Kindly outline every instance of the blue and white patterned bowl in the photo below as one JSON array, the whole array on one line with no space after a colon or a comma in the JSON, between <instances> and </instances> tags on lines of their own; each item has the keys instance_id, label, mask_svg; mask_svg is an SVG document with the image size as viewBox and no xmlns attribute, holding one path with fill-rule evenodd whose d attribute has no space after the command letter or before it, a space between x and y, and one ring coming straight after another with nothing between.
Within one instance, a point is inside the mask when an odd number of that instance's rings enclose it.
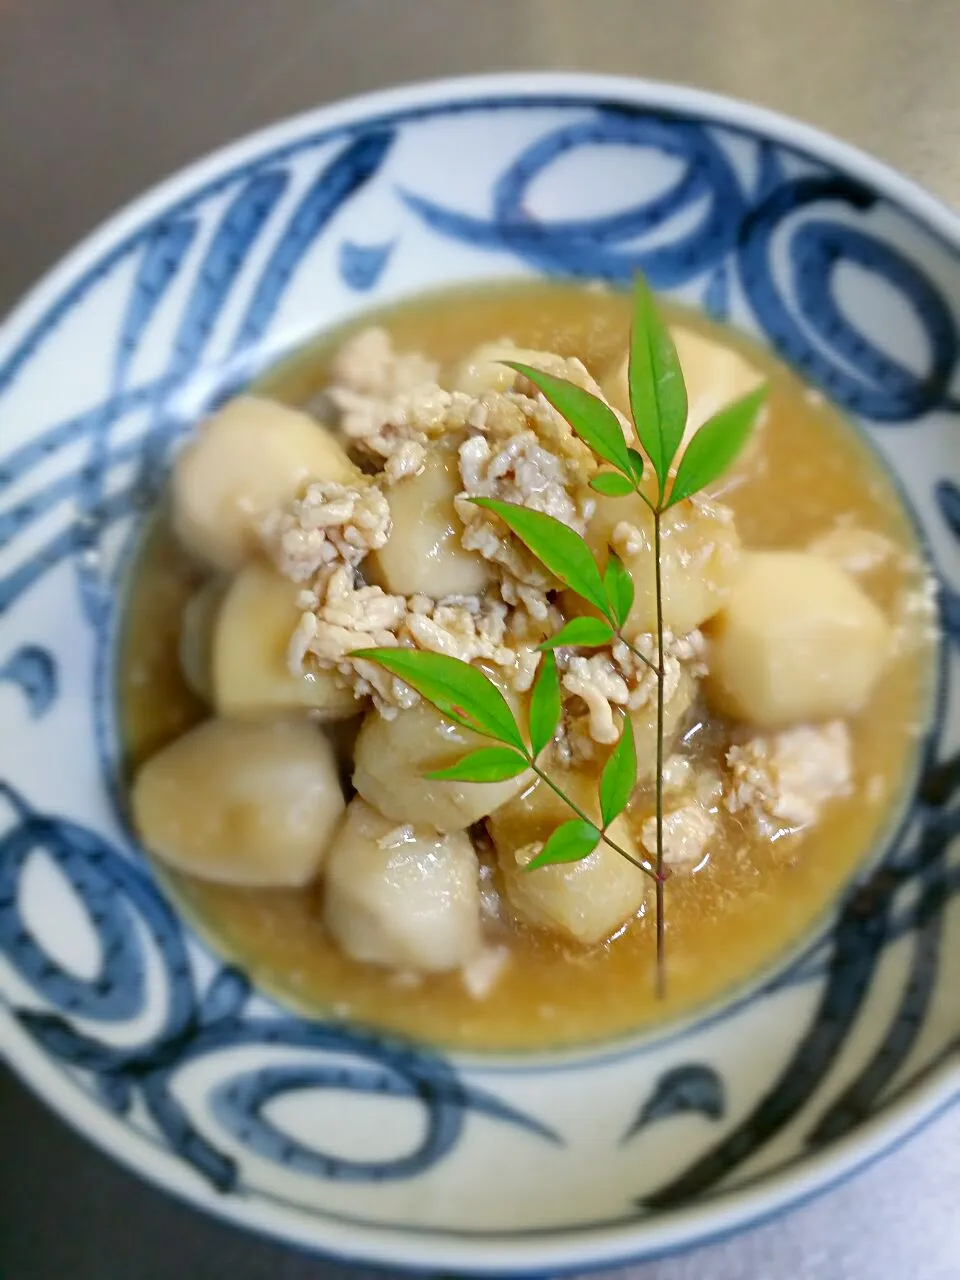
<instances>
[{"instance_id":1,"label":"blue and white patterned bowl","mask_svg":"<svg viewBox=\"0 0 960 1280\"><path fill-rule=\"evenodd\" d=\"M746 106L679 88L564 75L485 78L390 91L285 122L197 164L123 211L53 270L0 329L0 1048L37 1093L113 1155L202 1209L327 1252L423 1269L526 1272L592 1266L678 1247L753 1220L830 1184L945 1105L958 1088L960 884L955 641L960 635L960 378L960 222L945 208L882 166L813 131ZM457 1058L289 1014L210 953L170 907L126 829L117 789L113 668L120 580L143 512L177 440L201 412L307 335L369 306L441 283L533 272L628 280L639 267L657 287L761 337L858 419L897 473L939 570L945 636L940 695L915 802L866 883L852 889L799 957L708 1018L605 1051L497 1061Z\"/></svg>"}]
</instances>

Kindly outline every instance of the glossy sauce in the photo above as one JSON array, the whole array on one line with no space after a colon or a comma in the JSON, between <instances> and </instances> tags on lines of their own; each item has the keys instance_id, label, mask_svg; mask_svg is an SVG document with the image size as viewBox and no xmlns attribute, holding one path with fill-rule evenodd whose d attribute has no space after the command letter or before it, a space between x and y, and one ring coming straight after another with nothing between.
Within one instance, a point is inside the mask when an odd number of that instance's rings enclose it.
<instances>
[{"instance_id":1,"label":"glossy sauce","mask_svg":"<svg viewBox=\"0 0 960 1280\"><path fill-rule=\"evenodd\" d=\"M689 1012L758 977L811 929L895 817L909 783L930 699L932 642L914 635L887 668L869 706L852 725L856 793L828 804L820 823L808 833L769 843L728 816L708 862L696 875L675 875L666 886L668 996L659 1002L653 991L653 919L639 917L604 947L583 953L543 934L510 926L493 939L509 949L509 960L492 992L483 1000L469 996L458 973L417 979L353 962L324 938L319 919L319 887L297 891L239 890L158 870L183 908L219 950L248 970L256 981L295 1007L389 1028L423 1040L471 1050L545 1049L601 1040ZM924 583L912 531L894 488L860 439L833 410L781 365L740 339L682 311L667 313L743 349L770 377L769 419L762 435L767 464L762 478L748 479L727 497L745 548L803 548L842 518L893 539L906 553L873 571L861 581L896 626ZM580 356L595 374L624 348L631 304L622 294L571 286L538 284L435 295L376 317L392 331L397 348L419 350L443 362L454 361L480 342L510 337L520 345ZM133 574L119 676L120 711L130 769L207 714L182 681L176 653L180 610L201 579L173 541L161 512ZM329 337L263 381L263 392L293 404L306 404L326 383L329 357L345 334ZM709 726L698 750L716 750ZM339 729L349 769L349 726Z\"/></svg>"}]
</instances>

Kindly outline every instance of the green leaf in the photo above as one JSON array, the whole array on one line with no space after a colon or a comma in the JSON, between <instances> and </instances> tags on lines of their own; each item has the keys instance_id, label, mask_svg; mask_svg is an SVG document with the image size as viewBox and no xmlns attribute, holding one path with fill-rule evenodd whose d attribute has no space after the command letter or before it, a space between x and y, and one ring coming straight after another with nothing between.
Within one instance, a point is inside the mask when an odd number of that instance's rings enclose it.
<instances>
[{"instance_id":1,"label":"green leaf","mask_svg":"<svg viewBox=\"0 0 960 1280\"><path fill-rule=\"evenodd\" d=\"M621 424L610 407L597 397L568 380L548 374L518 362L504 361L507 365L524 376L538 387L548 401L570 425L578 436L598 455L629 475L630 469L626 442Z\"/></svg>"},{"instance_id":2,"label":"green leaf","mask_svg":"<svg viewBox=\"0 0 960 1280\"><path fill-rule=\"evenodd\" d=\"M645 461L643 456L637 449L629 448L628 453L630 462L631 472L636 483L639 484L643 477L645 468Z\"/></svg>"},{"instance_id":3,"label":"green leaf","mask_svg":"<svg viewBox=\"0 0 960 1280\"><path fill-rule=\"evenodd\" d=\"M551 574L607 616L609 609L599 569L589 548L581 536L556 518L520 505L489 498L471 498L474 504L497 514Z\"/></svg>"},{"instance_id":4,"label":"green leaf","mask_svg":"<svg viewBox=\"0 0 960 1280\"><path fill-rule=\"evenodd\" d=\"M672 505L700 491L715 480L727 469L746 442L754 426L767 392L765 384L722 409L711 418L694 434L681 459L673 485L668 505Z\"/></svg>"},{"instance_id":5,"label":"green leaf","mask_svg":"<svg viewBox=\"0 0 960 1280\"><path fill-rule=\"evenodd\" d=\"M529 715L529 726L532 752L535 758L551 742L558 726L561 712L561 696L556 660L553 652L547 652L542 659L530 700Z\"/></svg>"},{"instance_id":6,"label":"green leaf","mask_svg":"<svg viewBox=\"0 0 960 1280\"><path fill-rule=\"evenodd\" d=\"M687 395L676 349L668 328L659 315L652 294L643 279L637 278L628 372L630 404L638 437L651 462L658 480L662 499L670 466L682 439L687 417Z\"/></svg>"},{"instance_id":7,"label":"green leaf","mask_svg":"<svg viewBox=\"0 0 960 1280\"><path fill-rule=\"evenodd\" d=\"M637 778L637 761L633 727L629 715L625 715L621 735L602 772L600 784L600 798L601 814L605 829L625 809L636 786Z\"/></svg>"},{"instance_id":8,"label":"green leaf","mask_svg":"<svg viewBox=\"0 0 960 1280\"><path fill-rule=\"evenodd\" d=\"M390 671L419 693L443 715L463 726L525 751L523 737L510 708L498 687L479 670L455 658L431 652L399 647L354 650L350 656L371 661Z\"/></svg>"},{"instance_id":9,"label":"green leaf","mask_svg":"<svg viewBox=\"0 0 960 1280\"><path fill-rule=\"evenodd\" d=\"M616 624L620 628L624 627L634 603L635 590L632 578L617 555L611 550L603 579L604 586Z\"/></svg>"},{"instance_id":10,"label":"green leaf","mask_svg":"<svg viewBox=\"0 0 960 1280\"><path fill-rule=\"evenodd\" d=\"M596 491L606 496L619 497L626 496L634 492L634 482L626 476L617 472L604 471L593 477L589 482L590 487Z\"/></svg>"},{"instance_id":11,"label":"green leaf","mask_svg":"<svg viewBox=\"0 0 960 1280\"><path fill-rule=\"evenodd\" d=\"M547 865L580 861L592 852L601 838L601 833L593 824L579 819L573 819L558 826L550 836L542 849L526 866L525 871L531 871Z\"/></svg>"},{"instance_id":12,"label":"green leaf","mask_svg":"<svg viewBox=\"0 0 960 1280\"><path fill-rule=\"evenodd\" d=\"M429 772L424 775L427 779L461 781L480 783L501 781L517 777L529 767L527 762L516 750L506 747L491 747L477 749L453 765L443 769Z\"/></svg>"},{"instance_id":13,"label":"green leaf","mask_svg":"<svg viewBox=\"0 0 960 1280\"><path fill-rule=\"evenodd\" d=\"M547 640L543 641L538 647L542 650L551 650L560 647L601 647L610 643L614 638L614 632L607 622L591 617L577 617L566 622L562 628Z\"/></svg>"}]
</instances>

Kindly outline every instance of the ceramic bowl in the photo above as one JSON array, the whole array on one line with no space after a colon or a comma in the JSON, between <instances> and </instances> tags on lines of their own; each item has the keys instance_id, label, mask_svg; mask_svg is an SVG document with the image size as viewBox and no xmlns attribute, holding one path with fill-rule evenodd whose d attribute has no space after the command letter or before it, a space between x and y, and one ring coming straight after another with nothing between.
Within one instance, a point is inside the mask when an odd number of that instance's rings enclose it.
<instances>
[{"instance_id":1,"label":"ceramic bowl","mask_svg":"<svg viewBox=\"0 0 960 1280\"><path fill-rule=\"evenodd\" d=\"M0 1046L15 1070L57 1111L121 1162L207 1212L329 1254L425 1270L523 1273L592 1267L667 1251L734 1229L830 1185L942 1108L958 1088L960 925L955 753L960 725L953 663L960 624L959 221L897 174L828 137L755 108L678 87L573 75L523 75L415 85L336 105L275 126L192 166L119 213L56 267L0 328ZM125 824L118 785L114 666L122 577L142 519L173 449L201 413L306 337L373 305L444 283L538 274L628 281L639 267L655 287L755 335L806 375L859 423L898 477L938 572L944 639L937 700L913 797L901 824L798 954L701 1017L609 1047L554 1056L460 1057L284 1010L202 944L167 901Z\"/></svg>"}]
</instances>

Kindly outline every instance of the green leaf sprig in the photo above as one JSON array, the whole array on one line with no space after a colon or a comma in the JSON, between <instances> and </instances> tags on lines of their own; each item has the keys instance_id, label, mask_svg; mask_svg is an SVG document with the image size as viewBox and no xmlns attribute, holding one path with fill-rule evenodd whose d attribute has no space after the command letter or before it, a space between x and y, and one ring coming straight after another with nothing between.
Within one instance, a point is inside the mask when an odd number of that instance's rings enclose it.
<instances>
[{"instance_id":1,"label":"green leaf sprig","mask_svg":"<svg viewBox=\"0 0 960 1280\"><path fill-rule=\"evenodd\" d=\"M596 492L613 498L638 494L653 514L657 661L645 657L622 633L634 603L635 585L628 570L612 551L602 573L585 539L560 521L530 508L489 498L473 498L472 502L499 517L551 576L601 615L572 618L539 646L544 653L530 699L526 727L521 726L499 688L483 671L448 656L403 647L357 650L352 656L375 662L403 680L443 715L497 744L475 750L449 767L426 775L432 779L481 783L503 781L530 770L566 804L574 816L554 830L526 870L584 859L602 841L654 880L656 889L657 991L665 991L663 812L664 704L665 672L661 547L663 515L676 504L703 490L725 471L747 441L767 392L763 386L719 411L693 435L674 470L688 418L687 393L675 346L643 279L637 280L629 353L628 382L631 413L641 452L631 446L615 413L601 399L569 381L518 362L505 362L535 385L595 455L614 469L598 473L589 483ZM599 824L564 792L548 772L548 749L558 731L562 707L555 651L559 647L596 648L610 645L619 638L657 675L656 781L656 863L636 858L609 834L613 824L628 806L637 782L637 756L631 720L624 714L620 736L605 765L599 781ZM642 485L648 460L656 480L655 498Z\"/></svg>"},{"instance_id":2,"label":"green leaf sprig","mask_svg":"<svg viewBox=\"0 0 960 1280\"><path fill-rule=\"evenodd\" d=\"M497 685L481 671L451 656L398 647L356 650L352 656L377 663L404 681L445 716L500 745L478 748L452 765L426 774L429 779L481 783L503 781L531 770L567 804L579 820L559 826L527 868L582 859L603 840L634 865L652 877L653 865L638 859L609 836L607 829L627 805L635 783L637 766L632 732L625 730L607 762L601 782L601 826L557 786L544 767L542 757L556 735L561 715L561 694L555 654L549 650L543 656L529 702L526 732L522 729ZM591 843L585 847L588 829ZM630 774L630 786L623 780ZM464 680L464 669L471 675Z\"/></svg>"}]
</instances>

